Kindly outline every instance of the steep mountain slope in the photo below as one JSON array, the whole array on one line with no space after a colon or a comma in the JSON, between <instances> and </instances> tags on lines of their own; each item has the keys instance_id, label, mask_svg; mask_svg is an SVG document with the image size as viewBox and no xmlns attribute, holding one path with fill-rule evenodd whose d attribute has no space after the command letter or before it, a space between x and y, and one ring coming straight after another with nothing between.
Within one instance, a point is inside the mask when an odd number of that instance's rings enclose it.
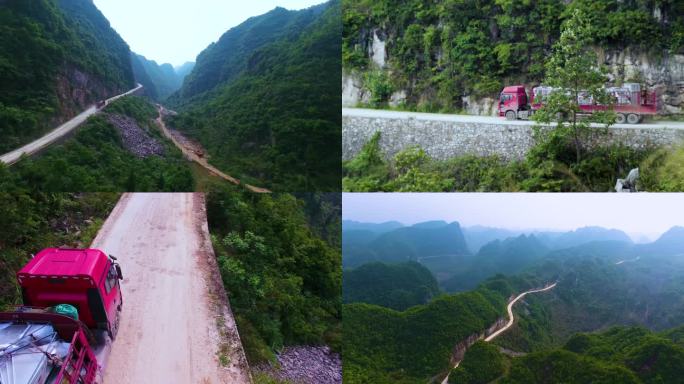
<instances>
[{"instance_id":1,"label":"steep mountain slope","mask_svg":"<svg viewBox=\"0 0 684 384\"><path fill-rule=\"evenodd\" d=\"M335 0L325 4L299 11L288 11L278 8L264 15L253 18L228 32L198 56L196 65L182 88L168 100L181 114L170 121L173 126L200 141L207 150L210 162L231 174L274 190L303 191L308 190L339 191L341 147L340 82L341 70L339 58L341 27L340 22L340 0Z\"/></svg>"},{"instance_id":2,"label":"steep mountain slope","mask_svg":"<svg viewBox=\"0 0 684 384\"><path fill-rule=\"evenodd\" d=\"M377 305L398 310L404 310L414 305L425 304L440 293L438 285L436 280L427 268L416 262L409 262L398 264L369 263L352 270L344 270L343 275L343 301L347 303L360 302Z\"/></svg>"},{"instance_id":3,"label":"steep mountain slope","mask_svg":"<svg viewBox=\"0 0 684 384\"><path fill-rule=\"evenodd\" d=\"M132 52L131 55L131 60L136 79L140 83L145 87L145 91L152 99L159 100L163 100L175 92L182 86L184 78L187 74L188 68L192 68L192 63L187 63L184 68L181 68L181 73L176 72L173 66L167 63L159 65L153 60L149 60L143 56Z\"/></svg>"},{"instance_id":4,"label":"steep mountain slope","mask_svg":"<svg viewBox=\"0 0 684 384\"><path fill-rule=\"evenodd\" d=\"M0 8L0 83L2 87L0 94L0 153L15 148L37 137L56 124L74 116L90 104L133 87L134 79L129 57L129 48L90 0L6 0Z\"/></svg>"}]
</instances>

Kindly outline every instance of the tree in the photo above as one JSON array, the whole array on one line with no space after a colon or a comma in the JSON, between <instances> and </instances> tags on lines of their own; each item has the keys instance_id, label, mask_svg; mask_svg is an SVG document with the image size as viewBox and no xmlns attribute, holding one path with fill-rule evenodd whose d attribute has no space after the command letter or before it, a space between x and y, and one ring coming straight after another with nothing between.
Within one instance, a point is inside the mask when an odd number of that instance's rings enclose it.
<instances>
[{"instance_id":1,"label":"tree","mask_svg":"<svg viewBox=\"0 0 684 384\"><path fill-rule=\"evenodd\" d=\"M595 113L579 119L580 107L580 100L589 101L610 107L611 101L603 86L606 80L605 69L598 65L596 53L590 48L593 41L589 20L585 12L578 8L573 11L571 18L564 23L559 41L553 46L553 53L546 65L546 76L544 83L555 88L544 102L544 105L535 116L536 121L542 123L549 123L558 117L568 117L567 123L563 118L559 118L556 127L546 139L564 144L570 142L574 144L577 163L581 162L583 143L591 133L591 123L598 123L605 124L606 128L615 121L615 115L610 111Z\"/></svg>"}]
</instances>

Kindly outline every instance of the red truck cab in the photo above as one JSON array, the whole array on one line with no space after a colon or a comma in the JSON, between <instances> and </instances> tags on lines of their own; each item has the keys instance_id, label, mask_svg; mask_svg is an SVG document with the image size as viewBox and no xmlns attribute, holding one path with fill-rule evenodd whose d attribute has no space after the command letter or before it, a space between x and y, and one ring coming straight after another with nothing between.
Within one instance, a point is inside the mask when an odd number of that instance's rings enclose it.
<instances>
[{"instance_id":1,"label":"red truck cab","mask_svg":"<svg viewBox=\"0 0 684 384\"><path fill-rule=\"evenodd\" d=\"M514 120L518 118L521 111L525 114L529 111L530 105L527 93L523 85L506 86L500 94L499 101L499 116L504 117L504 116L509 120Z\"/></svg>"},{"instance_id":2,"label":"red truck cab","mask_svg":"<svg viewBox=\"0 0 684 384\"><path fill-rule=\"evenodd\" d=\"M113 339L117 330L119 315L122 308L122 295L119 282L122 277L121 269L114 259L98 249L71 249L49 248L41 251L17 273L18 282L21 288L24 305L34 307L49 307L61 304L70 304L78 310L79 320L92 330L104 330Z\"/></svg>"}]
</instances>

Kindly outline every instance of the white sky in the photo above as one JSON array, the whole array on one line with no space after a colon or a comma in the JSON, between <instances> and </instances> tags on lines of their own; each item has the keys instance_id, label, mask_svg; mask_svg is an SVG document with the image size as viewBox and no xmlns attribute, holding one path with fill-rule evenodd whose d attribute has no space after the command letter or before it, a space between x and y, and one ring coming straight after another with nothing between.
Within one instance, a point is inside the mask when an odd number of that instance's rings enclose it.
<instances>
[{"instance_id":1,"label":"white sky","mask_svg":"<svg viewBox=\"0 0 684 384\"><path fill-rule=\"evenodd\" d=\"M167 62L177 66L189 61L195 61L196 56L211 43L217 41L222 34L231 28L238 25L250 17L264 14L278 6L288 9L301 9L325 2L322 0L250 0L244 1L224 0L94 0L95 4L110 22L112 26L130 46L131 50L161 64Z\"/></svg>"},{"instance_id":2,"label":"white sky","mask_svg":"<svg viewBox=\"0 0 684 384\"><path fill-rule=\"evenodd\" d=\"M463 226L482 225L492 227L515 229L550 229L569 230L587 226L596 226L619 229L631 235L644 234L653 239L675 225L684 226L684 194L644 193L561 193L384 193L344 193L343 198L343 219L377 223L394 220L407 224L433 220L457 221Z\"/></svg>"}]
</instances>

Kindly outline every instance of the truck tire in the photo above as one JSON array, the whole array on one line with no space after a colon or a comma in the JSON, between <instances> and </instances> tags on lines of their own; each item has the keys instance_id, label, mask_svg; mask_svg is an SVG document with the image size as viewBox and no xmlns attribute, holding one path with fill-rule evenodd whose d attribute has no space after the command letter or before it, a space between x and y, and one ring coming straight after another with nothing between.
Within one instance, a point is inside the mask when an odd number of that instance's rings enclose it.
<instances>
[{"instance_id":1,"label":"truck tire","mask_svg":"<svg viewBox=\"0 0 684 384\"><path fill-rule=\"evenodd\" d=\"M639 123L640 119L640 116L636 114L628 114L627 117L627 122L630 124L635 124Z\"/></svg>"},{"instance_id":2,"label":"truck tire","mask_svg":"<svg viewBox=\"0 0 684 384\"><path fill-rule=\"evenodd\" d=\"M617 113L615 121L617 124L621 124L625 123L626 119L626 117L625 115L621 113Z\"/></svg>"},{"instance_id":3,"label":"truck tire","mask_svg":"<svg viewBox=\"0 0 684 384\"><path fill-rule=\"evenodd\" d=\"M517 117L515 112L511 110L510 110L505 113L506 120L516 120Z\"/></svg>"}]
</instances>

